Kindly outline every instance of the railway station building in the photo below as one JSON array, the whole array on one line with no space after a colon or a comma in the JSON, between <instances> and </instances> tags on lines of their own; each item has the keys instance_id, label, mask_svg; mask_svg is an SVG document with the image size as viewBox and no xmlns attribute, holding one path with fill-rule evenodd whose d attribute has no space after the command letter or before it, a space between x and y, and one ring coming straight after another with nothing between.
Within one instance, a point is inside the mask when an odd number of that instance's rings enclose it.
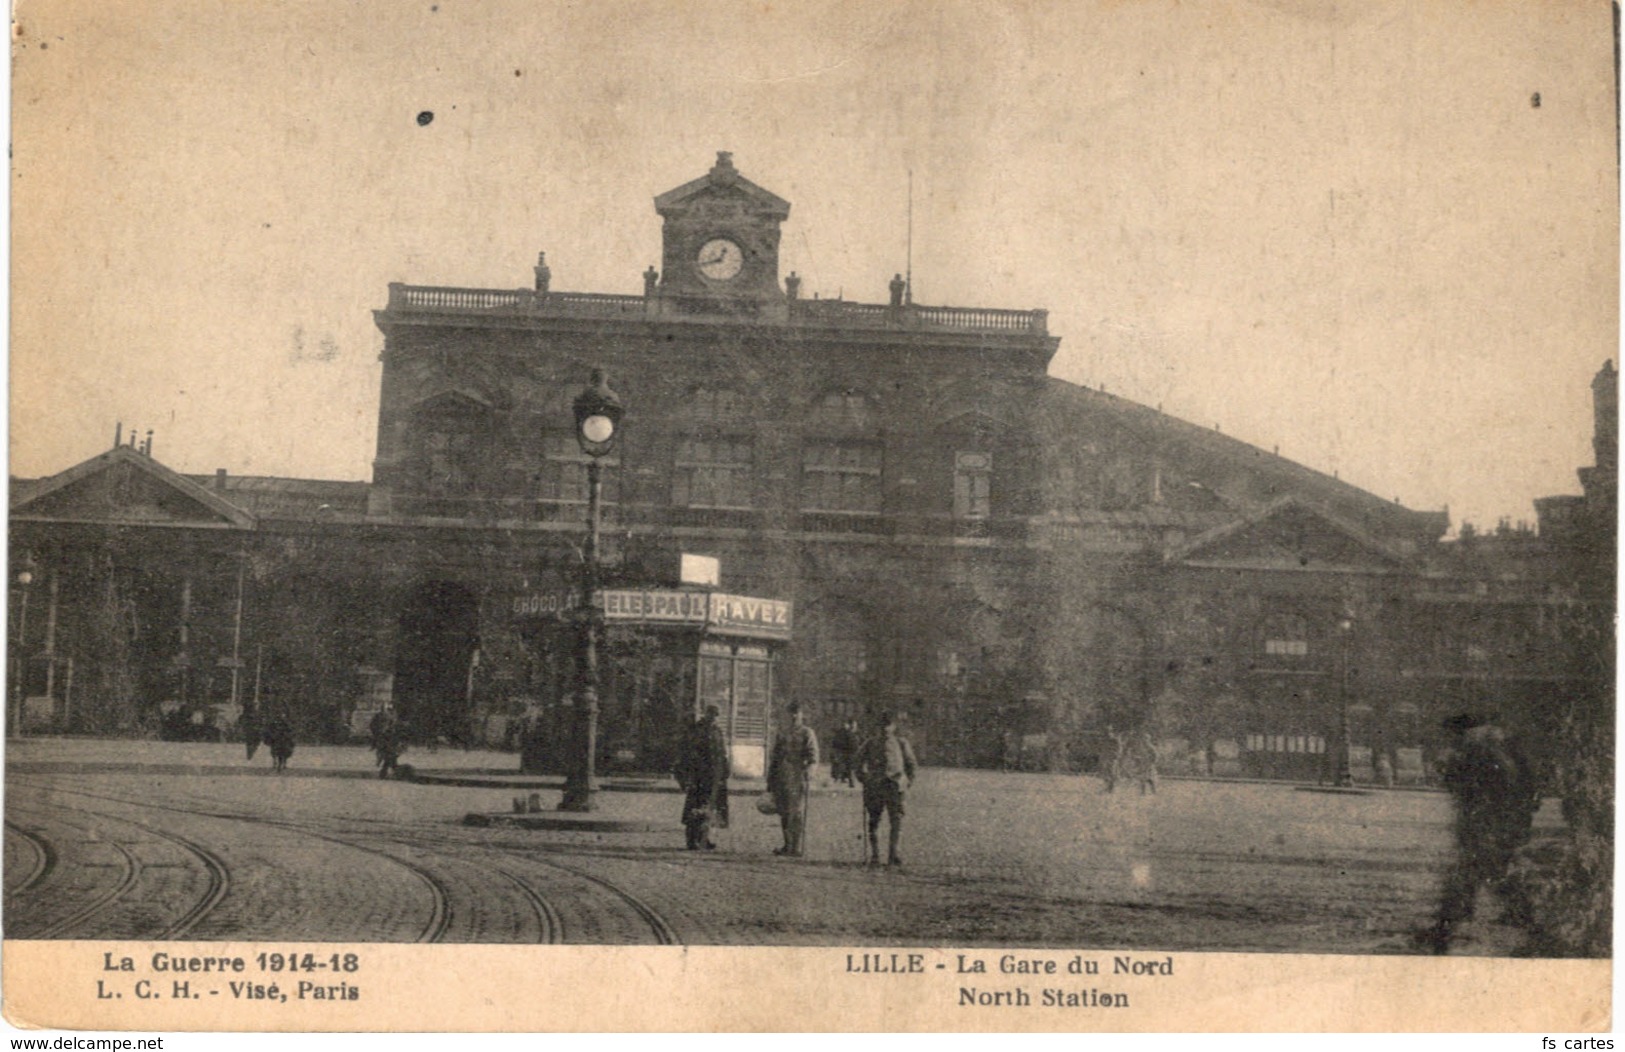
<instances>
[{"instance_id":1,"label":"railway station building","mask_svg":"<svg viewBox=\"0 0 1625 1052\"><path fill-rule=\"evenodd\" d=\"M736 721L737 742L762 741L786 699L800 699L820 733L872 708L900 712L924 763L1062 769L1097 766L1113 734L1146 730L1162 743L1165 768L1220 775L1317 779L1344 765L1357 780L1424 780L1442 716L1467 704L1500 712L1539 743L1571 693L1584 687L1591 646L1574 627L1613 598L1589 586L1572 553L1613 519L1583 510L1618 470L1603 441L1584 496L1544 502L1542 531L1445 542L1446 513L1415 511L1207 428L1047 375L1059 343L1043 310L918 305L903 278L877 274L875 303L807 298L779 255L791 204L750 180L722 152L708 172L653 199L664 226L658 259L633 293L557 292L544 255L519 288L479 289L394 283L374 318L384 337L376 453L370 482L178 473L158 461L148 440L117 434L109 451L48 478L12 480L9 711L18 730L133 734L239 724L245 712L287 706L307 739L344 739L387 698L422 739L501 743L527 715L564 742L574 683L558 598L579 583L587 492L570 403L600 367L626 406L619 444L604 465L604 603L608 619L600 741L605 765L663 771L682 719L709 699ZM1598 434L1618 424L1611 366L1598 386ZM721 574L698 584L677 572L684 554L713 558Z\"/></svg>"}]
</instances>

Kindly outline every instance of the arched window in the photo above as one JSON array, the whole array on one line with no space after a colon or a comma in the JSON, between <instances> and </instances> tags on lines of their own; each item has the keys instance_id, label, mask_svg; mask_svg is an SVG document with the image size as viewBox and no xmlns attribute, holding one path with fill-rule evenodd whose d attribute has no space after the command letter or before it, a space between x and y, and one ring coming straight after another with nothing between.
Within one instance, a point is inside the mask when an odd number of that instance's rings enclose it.
<instances>
[{"instance_id":1,"label":"arched window","mask_svg":"<svg viewBox=\"0 0 1625 1052\"><path fill-rule=\"evenodd\" d=\"M823 603L809 612L811 616L802 619L807 642L804 667L815 693L830 696L856 696L870 668L870 634L860 613L833 603Z\"/></svg>"},{"instance_id":2,"label":"arched window","mask_svg":"<svg viewBox=\"0 0 1625 1052\"><path fill-rule=\"evenodd\" d=\"M470 497L483 490L490 451L491 411L487 402L460 391L449 391L425 400L413 408L411 419L410 443L416 462L416 492L433 497Z\"/></svg>"},{"instance_id":3,"label":"arched window","mask_svg":"<svg viewBox=\"0 0 1625 1052\"><path fill-rule=\"evenodd\" d=\"M871 514L881 512L881 447L878 442L845 440L809 439L804 449L801 503L803 510Z\"/></svg>"},{"instance_id":4,"label":"arched window","mask_svg":"<svg viewBox=\"0 0 1625 1052\"><path fill-rule=\"evenodd\" d=\"M954 516L959 519L986 519L991 513L991 500L993 469L993 455L987 451L961 451L955 452L954 497Z\"/></svg>"}]
</instances>

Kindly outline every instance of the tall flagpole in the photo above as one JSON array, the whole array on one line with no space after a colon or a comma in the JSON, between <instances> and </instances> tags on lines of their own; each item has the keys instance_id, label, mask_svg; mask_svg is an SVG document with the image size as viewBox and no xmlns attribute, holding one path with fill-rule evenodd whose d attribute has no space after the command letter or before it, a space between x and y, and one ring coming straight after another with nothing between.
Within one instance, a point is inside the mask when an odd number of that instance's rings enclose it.
<instances>
[{"instance_id":1,"label":"tall flagpole","mask_svg":"<svg viewBox=\"0 0 1625 1052\"><path fill-rule=\"evenodd\" d=\"M908 175L907 242L906 257L906 273L904 295L904 302L907 306L912 304L912 168L908 168Z\"/></svg>"}]
</instances>

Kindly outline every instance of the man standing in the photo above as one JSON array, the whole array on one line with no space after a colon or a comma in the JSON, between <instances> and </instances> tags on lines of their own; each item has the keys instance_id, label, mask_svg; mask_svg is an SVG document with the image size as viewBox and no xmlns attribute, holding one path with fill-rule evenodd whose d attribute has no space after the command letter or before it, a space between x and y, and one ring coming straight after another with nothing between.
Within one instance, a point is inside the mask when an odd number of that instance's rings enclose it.
<instances>
[{"instance_id":1,"label":"man standing","mask_svg":"<svg viewBox=\"0 0 1625 1052\"><path fill-rule=\"evenodd\" d=\"M285 771L295 747L294 733L290 719L285 710L277 709L267 721L263 734L263 740L271 752L273 759L273 770L279 773Z\"/></svg>"},{"instance_id":2,"label":"man standing","mask_svg":"<svg viewBox=\"0 0 1625 1052\"><path fill-rule=\"evenodd\" d=\"M896 734L895 718L888 711L877 718L877 733L864 744L858 765L858 778L863 784L863 801L867 817L868 865L879 866L878 829L883 811L889 818L889 834L888 865L902 865L899 850L901 823L904 812L904 791L911 786L916 772L916 760L909 742Z\"/></svg>"},{"instance_id":3,"label":"man standing","mask_svg":"<svg viewBox=\"0 0 1625 1052\"><path fill-rule=\"evenodd\" d=\"M831 780L838 784L854 785L858 735L857 721L853 718L847 718L835 731L831 744Z\"/></svg>"},{"instance_id":4,"label":"man standing","mask_svg":"<svg viewBox=\"0 0 1625 1052\"><path fill-rule=\"evenodd\" d=\"M719 708L711 704L702 715L694 718L686 732L673 774L686 793L682 817L686 832L686 847L690 850L714 850L716 846L709 835L712 822L725 829L728 823L727 780L732 773L727 746L718 722Z\"/></svg>"},{"instance_id":5,"label":"man standing","mask_svg":"<svg viewBox=\"0 0 1625 1052\"><path fill-rule=\"evenodd\" d=\"M784 843L774 854L795 857L803 857L810 769L819 762L818 742L814 731L805 725L800 703L792 701L787 709L790 722L775 741L769 767L769 786L781 821Z\"/></svg>"},{"instance_id":6,"label":"man standing","mask_svg":"<svg viewBox=\"0 0 1625 1052\"><path fill-rule=\"evenodd\" d=\"M370 723L371 743L376 755L380 771L380 778L388 778L397 766L399 757L404 748L400 724L392 703L386 701L379 712L375 714Z\"/></svg>"},{"instance_id":7,"label":"man standing","mask_svg":"<svg viewBox=\"0 0 1625 1052\"><path fill-rule=\"evenodd\" d=\"M1442 770L1444 784L1454 797L1457 858L1445 880L1437 922L1420 939L1435 955L1447 953L1457 925L1473 916L1477 894L1483 884L1501 885L1517 849L1528 840L1539 801L1538 787L1529 764L1516 744L1499 726L1472 714L1460 714L1445 721L1444 726L1455 734L1455 747ZM1497 887L1507 899L1509 917L1527 909L1527 903L1505 896L1506 888Z\"/></svg>"}]
</instances>

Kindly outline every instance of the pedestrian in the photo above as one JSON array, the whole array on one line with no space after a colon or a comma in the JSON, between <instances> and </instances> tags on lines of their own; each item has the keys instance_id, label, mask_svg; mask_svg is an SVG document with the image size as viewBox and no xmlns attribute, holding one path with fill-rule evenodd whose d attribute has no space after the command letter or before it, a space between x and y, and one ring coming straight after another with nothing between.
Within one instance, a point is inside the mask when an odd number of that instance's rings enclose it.
<instances>
[{"instance_id":1,"label":"pedestrian","mask_svg":"<svg viewBox=\"0 0 1625 1052\"><path fill-rule=\"evenodd\" d=\"M262 731L259 713L252 707L246 707L240 725L243 736L247 760L251 761L254 757L262 739Z\"/></svg>"},{"instance_id":2,"label":"pedestrian","mask_svg":"<svg viewBox=\"0 0 1625 1052\"><path fill-rule=\"evenodd\" d=\"M543 772L546 766L548 744L546 734L546 726L540 711L534 707L528 707L519 724L518 731L521 773L538 774Z\"/></svg>"},{"instance_id":3,"label":"pedestrian","mask_svg":"<svg viewBox=\"0 0 1625 1052\"><path fill-rule=\"evenodd\" d=\"M867 863L872 866L879 866L878 830L882 814L889 818L888 865L897 866L902 864L899 850L905 790L911 786L916 774L916 760L910 743L897 735L895 718L888 711L877 716L875 732L862 746L857 766L857 776L863 785L863 803L867 818Z\"/></svg>"},{"instance_id":4,"label":"pedestrian","mask_svg":"<svg viewBox=\"0 0 1625 1052\"><path fill-rule=\"evenodd\" d=\"M1436 923L1418 938L1433 954L1447 954L1458 925L1473 916L1479 889L1488 884L1502 896L1506 910L1503 916L1520 922L1527 921L1528 900L1505 879L1515 853L1531 836L1533 817L1539 805L1538 784L1531 766L1516 741L1487 718L1465 712L1443 722L1454 738L1454 747L1442 765L1443 783L1452 795L1455 807L1456 859L1444 882Z\"/></svg>"},{"instance_id":5,"label":"pedestrian","mask_svg":"<svg viewBox=\"0 0 1625 1052\"><path fill-rule=\"evenodd\" d=\"M1142 729L1126 739L1124 743L1120 777L1131 779L1138 785L1141 795L1157 792L1157 755L1155 745L1148 730Z\"/></svg>"},{"instance_id":6,"label":"pedestrian","mask_svg":"<svg viewBox=\"0 0 1625 1052\"><path fill-rule=\"evenodd\" d=\"M1102 765L1102 775L1105 793L1113 793L1117 783L1123 779L1127 748L1126 736L1108 727L1106 756Z\"/></svg>"},{"instance_id":7,"label":"pedestrian","mask_svg":"<svg viewBox=\"0 0 1625 1052\"><path fill-rule=\"evenodd\" d=\"M784 842L782 847L774 851L775 855L798 857L804 856L806 816L809 794L810 769L820 761L816 734L805 724L801 703L792 701L787 708L788 724L775 740L769 765L768 783L781 824Z\"/></svg>"},{"instance_id":8,"label":"pedestrian","mask_svg":"<svg viewBox=\"0 0 1625 1052\"><path fill-rule=\"evenodd\" d=\"M373 716L369 727L371 744L377 758L381 778L388 778L397 768L399 757L405 750L402 728L392 703L386 701L380 711Z\"/></svg>"},{"instance_id":9,"label":"pedestrian","mask_svg":"<svg viewBox=\"0 0 1625 1052\"><path fill-rule=\"evenodd\" d=\"M859 731L857 719L848 717L836 730L831 741L831 780L837 784L854 785Z\"/></svg>"},{"instance_id":10,"label":"pedestrian","mask_svg":"<svg viewBox=\"0 0 1625 1052\"><path fill-rule=\"evenodd\" d=\"M687 850L714 850L716 846L710 835L711 827L726 828L728 824L728 780L731 770L728 748L718 721L719 708L713 704L692 720L685 732L673 773L685 793L682 819L686 833Z\"/></svg>"},{"instance_id":11,"label":"pedestrian","mask_svg":"<svg viewBox=\"0 0 1625 1052\"><path fill-rule=\"evenodd\" d=\"M279 773L285 771L295 747L294 734L291 721L286 711L279 708L267 719L263 733L263 741L271 753L273 760L273 770Z\"/></svg>"}]
</instances>

